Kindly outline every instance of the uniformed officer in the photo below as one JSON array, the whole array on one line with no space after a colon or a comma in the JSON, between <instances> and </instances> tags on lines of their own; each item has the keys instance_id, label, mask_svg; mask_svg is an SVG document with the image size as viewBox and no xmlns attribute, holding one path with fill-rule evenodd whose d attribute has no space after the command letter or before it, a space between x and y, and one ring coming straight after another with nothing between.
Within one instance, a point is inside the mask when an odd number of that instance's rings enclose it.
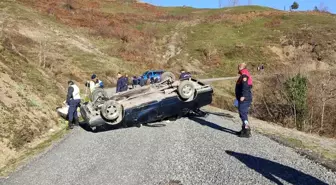
<instances>
[{"instance_id":1,"label":"uniformed officer","mask_svg":"<svg viewBox=\"0 0 336 185\"><path fill-rule=\"evenodd\" d=\"M73 129L74 125L78 125L79 124L79 120L77 112L77 109L80 105L80 91L78 87L74 82L75 81L70 80L69 82L68 80L68 91L66 101L67 105L69 105L68 114L69 129Z\"/></svg>"}]
</instances>

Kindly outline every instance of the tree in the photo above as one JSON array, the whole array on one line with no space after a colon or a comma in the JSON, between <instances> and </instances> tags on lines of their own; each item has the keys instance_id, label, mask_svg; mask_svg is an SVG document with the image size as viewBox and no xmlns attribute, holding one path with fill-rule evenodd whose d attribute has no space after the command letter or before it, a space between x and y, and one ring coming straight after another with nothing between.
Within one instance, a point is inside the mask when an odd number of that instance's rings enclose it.
<instances>
[{"instance_id":1,"label":"tree","mask_svg":"<svg viewBox=\"0 0 336 185\"><path fill-rule=\"evenodd\" d=\"M299 130L303 130L304 128L304 123L306 120L307 113L308 111L307 106L308 86L308 82L307 78L299 74L297 74L297 75L293 77L286 80L285 85L286 92L293 106L293 111L295 119L296 128Z\"/></svg>"},{"instance_id":2,"label":"tree","mask_svg":"<svg viewBox=\"0 0 336 185\"><path fill-rule=\"evenodd\" d=\"M318 12L319 10L317 6L315 6L314 9L314 11Z\"/></svg>"},{"instance_id":3,"label":"tree","mask_svg":"<svg viewBox=\"0 0 336 185\"><path fill-rule=\"evenodd\" d=\"M324 117L326 109L325 108L327 103L332 100L336 98L335 93L336 93L336 89L334 85L332 85L333 79L332 81L332 76L330 72L330 70L323 79L320 85L321 85L320 92L319 91L320 101L322 106L321 117L319 132L319 133L324 130L325 122L325 117Z\"/></svg>"},{"instance_id":4,"label":"tree","mask_svg":"<svg viewBox=\"0 0 336 185\"><path fill-rule=\"evenodd\" d=\"M328 7L323 4L325 3L321 2L319 7L319 11L322 12L328 12Z\"/></svg>"},{"instance_id":5,"label":"tree","mask_svg":"<svg viewBox=\"0 0 336 185\"><path fill-rule=\"evenodd\" d=\"M293 2L292 6L291 4L291 9L294 10L295 10L299 8L299 4L297 2Z\"/></svg>"}]
</instances>

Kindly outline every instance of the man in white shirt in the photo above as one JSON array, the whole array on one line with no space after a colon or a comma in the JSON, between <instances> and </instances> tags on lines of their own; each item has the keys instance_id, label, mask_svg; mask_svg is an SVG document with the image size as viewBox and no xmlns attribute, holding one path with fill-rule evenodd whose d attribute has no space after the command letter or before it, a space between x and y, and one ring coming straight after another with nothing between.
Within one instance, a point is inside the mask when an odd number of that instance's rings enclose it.
<instances>
[{"instance_id":1,"label":"man in white shirt","mask_svg":"<svg viewBox=\"0 0 336 185\"><path fill-rule=\"evenodd\" d=\"M91 77L91 80L89 84L90 89L91 93L97 88L104 88L104 85L102 81L98 79L99 78L95 75L97 74L93 74Z\"/></svg>"}]
</instances>

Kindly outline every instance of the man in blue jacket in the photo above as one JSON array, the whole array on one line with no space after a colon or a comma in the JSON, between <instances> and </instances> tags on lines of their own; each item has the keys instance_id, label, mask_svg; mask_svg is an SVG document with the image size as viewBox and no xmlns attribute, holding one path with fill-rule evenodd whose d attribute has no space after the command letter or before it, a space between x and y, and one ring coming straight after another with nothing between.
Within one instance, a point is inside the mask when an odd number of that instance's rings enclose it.
<instances>
[{"instance_id":1,"label":"man in blue jacket","mask_svg":"<svg viewBox=\"0 0 336 185\"><path fill-rule=\"evenodd\" d=\"M251 132L248 120L248 114L250 106L252 102L252 91L251 93L252 85L252 78L249 72L246 67L246 63L243 63L238 65L238 69L240 76L237 81L235 90L236 98L238 101L238 109L239 113L242 123L242 130L238 133L240 137L249 137L251 136Z\"/></svg>"},{"instance_id":2,"label":"man in blue jacket","mask_svg":"<svg viewBox=\"0 0 336 185\"><path fill-rule=\"evenodd\" d=\"M128 91L129 79L128 74L125 74L125 81L127 88Z\"/></svg>"},{"instance_id":3,"label":"man in blue jacket","mask_svg":"<svg viewBox=\"0 0 336 185\"><path fill-rule=\"evenodd\" d=\"M188 72L184 72L186 71L182 69L181 72L179 79L182 80L183 79L187 79L191 78L191 74Z\"/></svg>"},{"instance_id":4,"label":"man in blue jacket","mask_svg":"<svg viewBox=\"0 0 336 185\"><path fill-rule=\"evenodd\" d=\"M138 84L138 80L136 76L134 76L132 80L132 88L135 89Z\"/></svg>"},{"instance_id":5,"label":"man in blue jacket","mask_svg":"<svg viewBox=\"0 0 336 185\"><path fill-rule=\"evenodd\" d=\"M123 76L122 76L120 72L117 74L118 79L117 82L116 93L126 91L128 90L128 86L126 80L127 79Z\"/></svg>"},{"instance_id":6,"label":"man in blue jacket","mask_svg":"<svg viewBox=\"0 0 336 185\"><path fill-rule=\"evenodd\" d=\"M123 88L124 80L120 72L118 72L117 77L118 78L117 81L116 89L116 93L121 92L122 92L123 89L121 88Z\"/></svg>"},{"instance_id":7,"label":"man in blue jacket","mask_svg":"<svg viewBox=\"0 0 336 185\"><path fill-rule=\"evenodd\" d=\"M141 76L139 82L139 84L141 87L145 85L145 80L143 76Z\"/></svg>"}]
</instances>

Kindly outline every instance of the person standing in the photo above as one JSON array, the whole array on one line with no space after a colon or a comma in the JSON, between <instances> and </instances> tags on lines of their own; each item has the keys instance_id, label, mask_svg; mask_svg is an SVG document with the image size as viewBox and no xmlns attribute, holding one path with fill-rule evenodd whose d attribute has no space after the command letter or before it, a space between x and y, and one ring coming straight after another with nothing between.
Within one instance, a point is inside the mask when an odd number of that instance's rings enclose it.
<instances>
[{"instance_id":1,"label":"person standing","mask_svg":"<svg viewBox=\"0 0 336 185\"><path fill-rule=\"evenodd\" d=\"M132 88L135 89L138 84L138 81L136 76L133 76L132 83Z\"/></svg>"},{"instance_id":2,"label":"person standing","mask_svg":"<svg viewBox=\"0 0 336 185\"><path fill-rule=\"evenodd\" d=\"M242 130L237 134L241 137L249 137L251 136L251 132L248 120L248 114L250 106L252 102L252 91L251 93L252 85L252 78L249 72L246 67L246 63L242 63L238 65L238 72L240 76L239 77L236 83L235 92L236 98L238 101L238 107L239 115L241 119L242 123Z\"/></svg>"},{"instance_id":3,"label":"person standing","mask_svg":"<svg viewBox=\"0 0 336 185\"><path fill-rule=\"evenodd\" d=\"M183 69L182 68L179 79L182 80L191 78L191 74L188 72L187 72Z\"/></svg>"},{"instance_id":4,"label":"person standing","mask_svg":"<svg viewBox=\"0 0 336 185\"><path fill-rule=\"evenodd\" d=\"M97 88L104 88L104 83L100 80L98 78L96 74L92 74L90 83L89 84L90 89L91 93Z\"/></svg>"},{"instance_id":5,"label":"person standing","mask_svg":"<svg viewBox=\"0 0 336 185\"><path fill-rule=\"evenodd\" d=\"M145 84L145 80L143 76L141 76L139 82L139 84L142 88Z\"/></svg>"},{"instance_id":6,"label":"person standing","mask_svg":"<svg viewBox=\"0 0 336 185\"><path fill-rule=\"evenodd\" d=\"M77 110L80 105L80 91L77 85L71 80L69 81L68 82L68 89L66 101L67 105L69 105L68 114L68 121L69 127L67 128L73 129L74 125L79 125L79 119L78 117Z\"/></svg>"},{"instance_id":7,"label":"person standing","mask_svg":"<svg viewBox=\"0 0 336 185\"><path fill-rule=\"evenodd\" d=\"M125 74L125 80L127 87L128 90L129 80L128 74Z\"/></svg>"},{"instance_id":8,"label":"person standing","mask_svg":"<svg viewBox=\"0 0 336 185\"><path fill-rule=\"evenodd\" d=\"M124 78L121 74L122 73L118 72L117 77L118 79L117 80L116 93L121 92L125 91L124 90L125 79Z\"/></svg>"}]
</instances>

